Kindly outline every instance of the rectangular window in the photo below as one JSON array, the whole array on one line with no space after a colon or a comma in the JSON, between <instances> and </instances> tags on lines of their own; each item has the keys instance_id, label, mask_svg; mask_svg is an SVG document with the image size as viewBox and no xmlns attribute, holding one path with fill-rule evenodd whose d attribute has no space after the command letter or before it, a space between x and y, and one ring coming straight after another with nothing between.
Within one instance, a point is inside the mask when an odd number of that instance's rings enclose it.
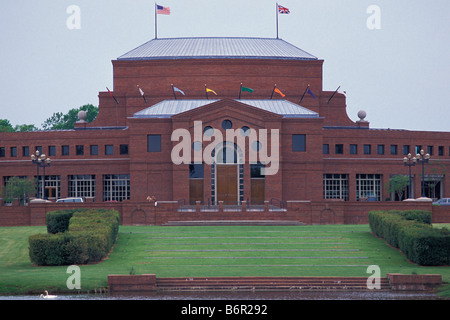
<instances>
[{"instance_id":1,"label":"rectangular window","mask_svg":"<svg viewBox=\"0 0 450 320\"><path fill-rule=\"evenodd\" d=\"M369 155L371 154L371 145L365 144L363 148L364 148L364 154Z\"/></svg>"},{"instance_id":2,"label":"rectangular window","mask_svg":"<svg viewBox=\"0 0 450 320\"><path fill-rule=\"evenodd\" d=\"M410 146L408 145L403 145L403 155L408 155L410 152Z\"/></svg>"},{"instance_id":3,"label":"rectangular window","mask_svg":"<svg viewBox=\"0 0 450 320\"><path fill-rule=\"evenodd\" d=\"M130 199L130 174L120 174L118 175L103 175L103 201L121 201Z\"/></svg>"},{"instance_id":4,"label":"rectangular window","mask_svg":"<svg viewBox=\"0 0 450 320\"><path fill-rule=\"evenodd\" d=\"M356 193L357 201L381 201L381 174L356 174Z\"/></svg>"},{"instance_id":5,"label":"rectangular window","mask_svg":"<svg viewBox=\"0 0 450 320\"><path fill-rule=\"evenodd\" d=\"M127 155L129 154L129 150L128 145L123 144L121 145L120 146L120 155Z\"/></svg>"},{"instance_id":6,"label":"rectangular window","mask_svg":"<svg viewBox=\"0 0 450 320\"><path fill-rule=\"evenodd\" d=\"M393 155L397 155L398 150L397 149L397 145L391 145L390 148L390 154Z\"/></svg>"},{"instance_id":7,"label":"rectangular window","mask_svg":"<svg viewBox=\"0 0 450 320\"><path fill-rule=\"evenodd\" d=\"M385 146L383 145L378 145L377 148L377 154L380 155L384 155L385 151Z\"/></svg>"},{"instance_id":8,"label":"rectangular window","mask_svg":"<svg viewBox=\"0 0 450 320\"><path fill-rule=\"evenodd\" d=\"M342 199L345 201L349 201L348 175L346 174L323 174L323 199Z\"/></svg>"},{"instance_id":9,"label":"rectangular window","mask_svg":"<svg viewBox=\"0 0 450 320\"><path fill-rule=\"evenodd\" d=\"M70 153L70 149L68 145L63 145L61 148L62 152L61 150L61 153L63 156L68 156Z\"/></svg>"},{"instance_id":10,"label":"rectangular window","mask_svg":"<svg viewBox=\"0 0 450 320\"><path fill-rule=\"evenodd\" d=\"M23 148L22 146L22 153L23 157L27 157L30 156L29 152L29 148L28 146L24 146Z\"/></svg>"},{"instance_id":11,"label":"rectangular window","mask_svg":"<svg viewBox=\"0 0 450 320\"><path fill-rule=\"evenodd\" d=\"M438 149L438 155L440 156L444 156L444 146L439 146Z\"/></svg>"},{"instance_id":12,"label":"rectangular window","mask_svg":"<svg viewBox=\"0 0 450 320\"><path fill-rule=\"evenodd\" d=\"M427 152L431 157L433 154L433 146L427 146Z\"/></svg>"},{"instance_id":13,"label":"rectangular window","mask_svg":"<svg viewBox=\"0 0 450 320\"><path fill-rule=\"evenodd\" d=\"M157 134L157 135L152 134L147 136L147 148L148 152L161 152L161 135Z\"/></svg>"},{"instance_id":14,"label":"rectangular window","mask_svg":"<svg viewBox=\"0 0 450 320\"><path fill-rule=\"evenodd\" d=\"M189 179L203 179L204 177L204 164L189 164Z\"/></svg>"},{"instance_id":15,"label":"rectangular window","mask_svg":"<svg viewBox=\"0 0 450 320\"><path fill-rule=\"evenodd\" d=\"M350 144L350 154L357 154L358 152L357 144Z\"/></svg>"},{"instance_id":16,"label":"rectangular window","mask_svg":"<svg viewBox=\"0 0 450 320\"><path fill-rule=\"evenodd\" d=\"M48 155L51 156L56 156L56 147L54 146L49 146L48 149Z\"/></svg>"},{"instance_id":17,"label":"rectangular window","mask_svg":"<svg viewBox=\"0 0 450 320\"><path fill-rule=\"evenodd\" d=\"M76 148L76 155L79 156L80 156L84 155L84 146L82 145L77 145Z\"/></svg>"},{"instance_id":18,"label":"rectangular window","mask_svg":"<svg viewBox=\"0 0 450 320\"><path fill-rule=\"evenodd\" d=\"M335 154L343 154L343 148L344 150L343 144L336 144L335 147Z\"/></svg>"},{"instance_id":19,"label":"rectangular window","mask_svg":"<svg viewBox=\"0 0 450 320\"><path fill-rule=\"evenodd\" d=\"M113 145L105 145L105 155L113 155L114 151L113 153Z\"/></svg>"},{"instance_id":20,"label":"rectangular window","mask_svg":"<svg viewBox=\"0 0 450 320\"><path fill-rule=\"evenodd\" d=\"M420 145L416 145L415 148L415 154L420 154L421 149L422 151L422 146Z\"/></svg>"},{"instance_id":21,"label":"rectangular window","mask_svg":"<svg viewBox=\"0 0 450 320\"><path fill-rule=\"evenodd\" d=\"M69 189L68 191L69 197L95 197L95 175L68 175L68 181Z\"/></svg>"},{"instance_id":22,"label":"rectangular window","mask_svg":"<svg viewBox=\"0 0 450 320\"><path fill-rule=\"evenodd\" d=\"M265 177L266 176L262 174L261 169L265 168L265 165L261 163L256 163L258 164L251 164L250 171L252 180L253 179L264 179Z\"/></svg>"},{"instance_id":23,"label":"rectangular window","mask_svg":"<svg viewBox=\"0 0 450 320\"><path fill-rule=\"evenodd\" d=\"M329 154L329 144L323 144L323 154Z\"/></svg>"},{"instance_id":24,"label":"rectangular window","mask_svg":"<svg viewBox=\"0 0 450 320\"><path fill-rule=\"evenodd\" d=\"M43 149L42 146L37 146L36 145L35 150L40 152L38 153L41 154L43 153Z\"/></svg>"},{"instance_id":25,"label":"rectangular window","mask_svg":"<svg viewBox=\"0 0 450 320\"><path fill-rule=\"evenodd\" d=\"M11 157L17 157L17 147L11 147L10 152L11 150Z\"/></svg>"},{"instance_id":26,"label":"rectangular window","mask_svg":"<svg viewBox=\"0 0 450 320\"><path fill-rule=\"evenodd\" d=\"M0 147L0 157L5 157L6 156L5 147Z\"/></svg>"},{"instance_id":27,"label":"rectangular window","mask_svg":"<svg viewBox=\"0 0 450 320\"><path fill-rule=\"evenodd\" d=\"M293 134L292 137L292 151L295 152L305 152L306 150L306 136L303 134Z\"/></svg>"},{"instance_id":28,"label":"rectangular window","mask_svg":"<svg viewBox=\"0 0 450 320\"><path fill-rule=\"evenodd\" d=\"M98 155L98 145L91 145L90 148L90 155Z\"/></svg>"}]
</instances>

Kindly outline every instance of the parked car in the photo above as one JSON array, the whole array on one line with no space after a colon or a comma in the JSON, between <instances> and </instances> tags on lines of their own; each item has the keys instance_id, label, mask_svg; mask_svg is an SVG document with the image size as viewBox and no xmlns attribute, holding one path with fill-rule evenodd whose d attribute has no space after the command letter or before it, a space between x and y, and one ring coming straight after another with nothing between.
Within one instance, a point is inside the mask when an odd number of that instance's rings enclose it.
<instances>
[{"instance_id":1,"label":"parked car","mask_svg":"<svg viewBox=\"0 0 450 320\"><path fill-rule=\"evenodd\" d=\"M55 202L58 203L82 203L84 202L83 198L80 198L72 197L70 198L65 198L59 199Z\"/></svg>"},{"instance_id":2,"label":"parked car","mask_svg":"<svg viewBox=\"0 0 450 320\"><path fill-rule=\"evenodd\" d=\"M450 205L450 198L442 198L438 200L434 202L433 201L433 205Z\"/></svg>"},{"instance_id":3,"label":"parked car","mask_svg":"<svg viewBox=\"0 0 450 320\"><path fill-rule=\"evenodd\" d=\"M36 198L35 199L31 199L30 202L31 203L52 203L52 201L44 199Z\"/></svg>"}]
</instances>

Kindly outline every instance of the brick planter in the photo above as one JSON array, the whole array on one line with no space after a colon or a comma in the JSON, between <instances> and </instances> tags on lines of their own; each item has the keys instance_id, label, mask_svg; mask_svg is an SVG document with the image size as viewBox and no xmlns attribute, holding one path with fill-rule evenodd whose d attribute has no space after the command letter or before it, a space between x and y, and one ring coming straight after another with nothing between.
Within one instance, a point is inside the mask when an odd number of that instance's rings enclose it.
<instances>
[{"instance_id":1,"label":"brick planter","mask_svg":"<svg viewBox=\"0 0 450 320\"><path fill-rule=\"evenodd\" d=\"M397 291L430 291L442 284L442 276L438 274L413 275L393 274L387 274L388 279L392 290Z\"/></svg>"}]
</instances>

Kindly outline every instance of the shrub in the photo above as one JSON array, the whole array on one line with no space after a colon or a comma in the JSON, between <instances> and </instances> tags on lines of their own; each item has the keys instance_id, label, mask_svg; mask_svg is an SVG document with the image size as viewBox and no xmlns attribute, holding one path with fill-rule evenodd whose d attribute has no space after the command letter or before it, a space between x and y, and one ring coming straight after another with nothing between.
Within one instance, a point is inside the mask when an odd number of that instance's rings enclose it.
<instances>
[{"instance_id":1,"label":"shrub","mask_svg":"<svg viewBox=\"0 0 450 320\"><path fill-rule=\"evenodd\" d=\"M446 229L436 229L431 226L431 213L419 211L373 211L369 213L369 222L372 232L378 236L383 238L391 245L401 250L405 255L410 260L421 265L446 265L450 264L450 232Z\"/></svg>"},{"instance_id":2,"label":"shrub","mask_svg":"<svg viewBox=\"0 0 450 320\"><path fill-rule=\"evenodd\" d=\"M46 218L47 232L55 234L55 233L67 231L69 226L69 222L73 214L81 210L86 210L84 209L72 209L70 210L58 210L50 212L47 213Z\"/></svg>"},{"instance_id":3,"label":"shrub","mask_svg":"<svg viewBox=\"0 0 450 320\"><path fill-rule=\"evenodd\" d=\"M75 210L57 211L53 212L47 216L48 225L46 230L51 230L53 233L33 235L29 237L29 254L32 263L39 265L58 265L81 264L100 261L108 254L115 242L118 233L120 218L118 212L113 210Z\"/></svg>"}]
</instances>

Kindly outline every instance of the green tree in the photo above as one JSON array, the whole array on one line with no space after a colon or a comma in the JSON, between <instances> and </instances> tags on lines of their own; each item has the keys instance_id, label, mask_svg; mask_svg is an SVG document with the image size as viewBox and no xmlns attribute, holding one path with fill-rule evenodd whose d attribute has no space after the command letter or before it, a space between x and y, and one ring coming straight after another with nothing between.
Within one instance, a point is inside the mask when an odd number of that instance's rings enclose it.
<instances>
[{"instance_id":1,"label":"green tree","mask_svg":"<svg viewBox=\"0 0 450 320\"><path fill-rule=\"evenodd\" d=\"M0 132L13 132L15 131L9 120L5 119L0 119Z\"/></svg>"},{"instance_id":2,"label":"green tree","mask_svg":"<svg viewBox=\"0 0 450 320\"><path fill-rule=\"evenodd\" d=\"M28 124L23 124L21 125L17 125L14 127L14 131L17 132L28 132L40 130L33 124L27 125Z\"/></svg>"},{"instance_id":3,"label":"green tree","mask_svg":"<svg viewBox=\"0 0 450 320\"><path fill-rule=\"evenodd\" d=\"M397 194L399 200L403 200L403 194L405 193L405 189L409 186L409 177L404 175L396 175L392 177L391 178L388 183L388 191L389 193L393 192Z\"/></svg>"},{"instance_id":4,"label":"green tree","mask_svg":"<svg viewBox=\"0 0 450 320\"><path fill-rule=\"evenodd\" d=\"M18 199L20 204L23 205L28 200L29 196L36 194L36 186L35 181L29 179L25 179L17 177L12 177L7 181L6 186L3 187L2 192L2 196L5 202L11 202L15 199Z\"/></svg>"},{"instance_id":5,"label":"green tree","mask_svg":"<svg viewBox=\"0 0 450 320\"><path fill-rule=\"evenodd\" d=\"M48 130L56 130L73 129L75 126L75 122L78 121L78 115L79 111L87 111L87 116L86 120L88 123L93 121L97 117L98 111L98 107L96 107L91 104L87 104L80 107L69 110L66 114L59 112L53 113L53 115L45 121L42 125L43 129Z\"/></svg>"}]
</instances>

